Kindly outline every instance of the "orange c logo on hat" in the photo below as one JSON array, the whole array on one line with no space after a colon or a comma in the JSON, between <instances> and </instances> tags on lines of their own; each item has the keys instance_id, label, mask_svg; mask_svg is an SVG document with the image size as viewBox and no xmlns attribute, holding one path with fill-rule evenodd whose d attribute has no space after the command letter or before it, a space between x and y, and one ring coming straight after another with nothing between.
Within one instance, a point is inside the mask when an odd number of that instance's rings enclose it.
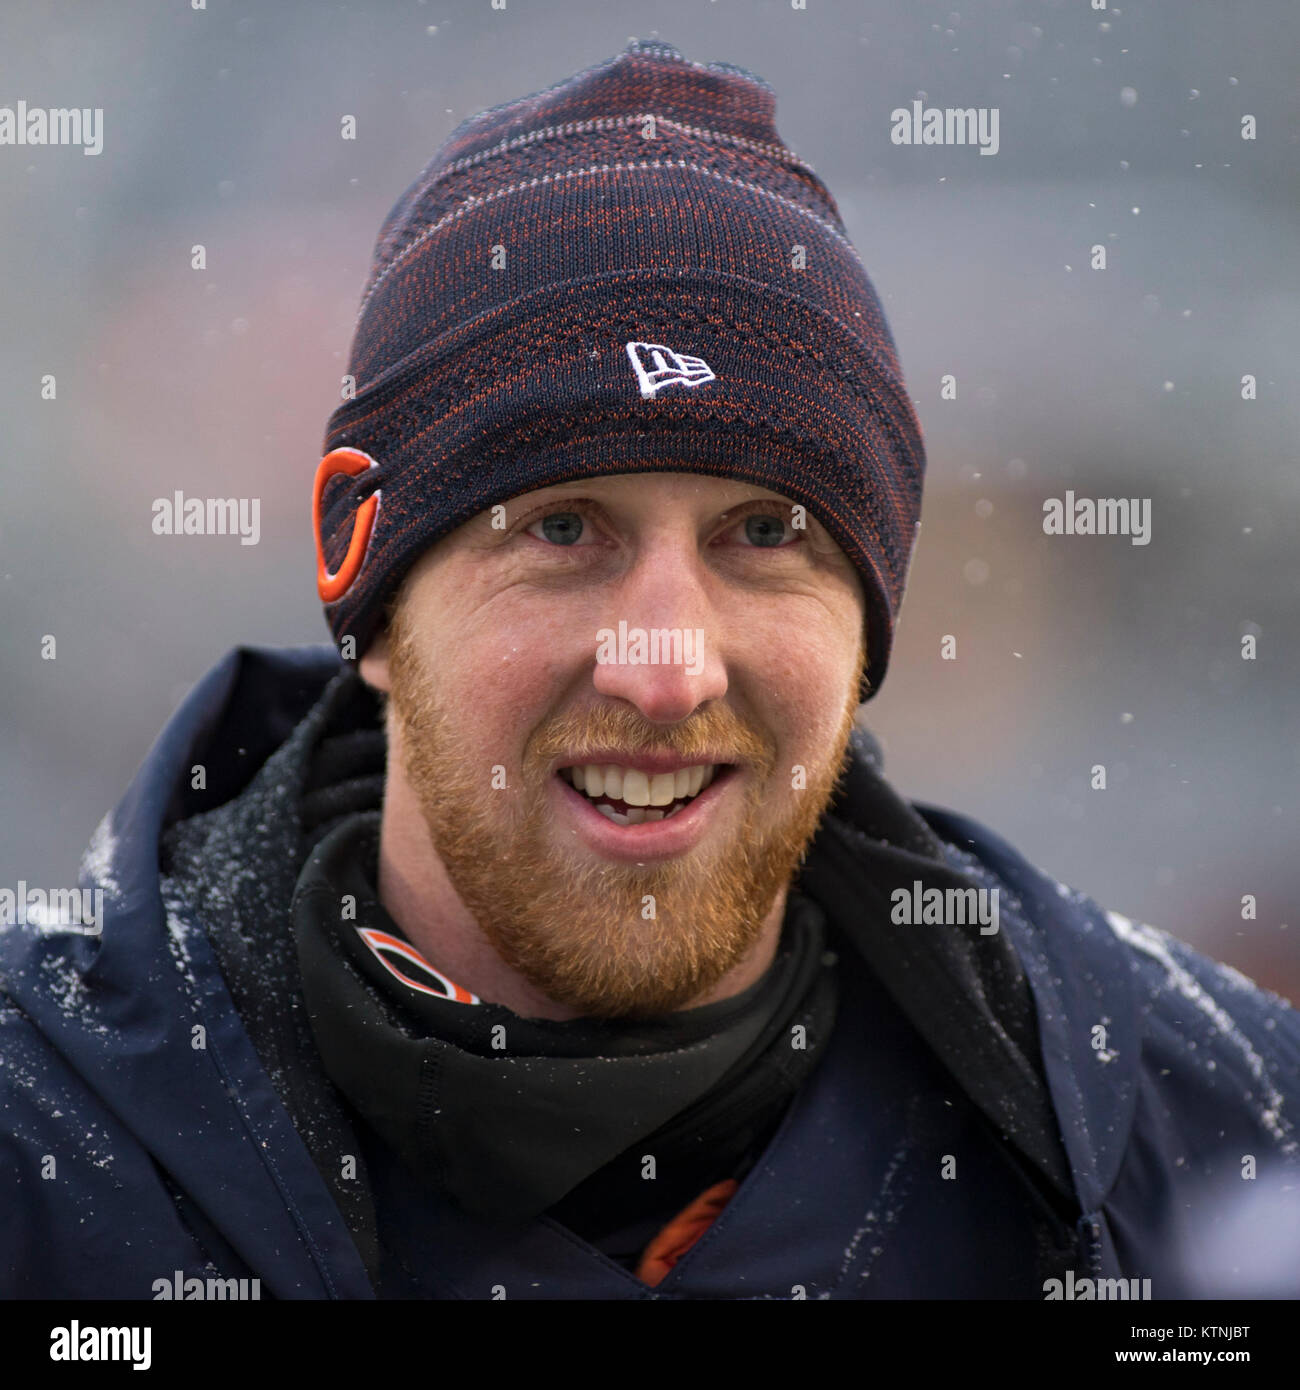
<instances>
[{"instance_id":1,"label":"orange c logo on hat","mask_svg":"<svg viewBox=\"0 0 1300 1390\"><path fill-rule=\"evenodd\" d=\"M325 487L330 478L342 472L354 477L379 465L372 457L356 449L340 448L330 452L321 460L316 473L313 494L313 523L317 560L318 593L325 604L335 602L345 594L360 573L372 534L380 503L380 489L376 491L358 507L354 520L352 534L345 557L334 575L328 572L322 544L321 527L321 503Z\"/></svg>"}]
</instances>

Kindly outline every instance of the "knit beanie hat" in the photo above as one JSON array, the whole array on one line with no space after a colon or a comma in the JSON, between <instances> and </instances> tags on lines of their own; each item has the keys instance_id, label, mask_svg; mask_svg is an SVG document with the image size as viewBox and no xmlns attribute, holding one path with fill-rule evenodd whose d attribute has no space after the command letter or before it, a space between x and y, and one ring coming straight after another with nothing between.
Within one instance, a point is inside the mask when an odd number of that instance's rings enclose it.
<instances>
[{"instance_id":1,"label":"knit beanie hat","mask_svg":"<svg viewBox=\"0 0 1300 1390\"><path fill-rule=\"evenodd\" d=\"M775 92L765 80L728 62L690 63L668 44L633 40L624 52L537 93L486 110L457 126L381 227L355 331L344 400L329 421L313 502L319 593L342 656L357 661L384 620L385 605L422 551L481 511L535 489L584 476L678 471L744 480L801 503L831 534L860 572L867 599L867 658L860 698L872 696L883 681L917 530L925 459L923 440L882 308L827 187L775 130Z\"/></svg>"}]
</instances>

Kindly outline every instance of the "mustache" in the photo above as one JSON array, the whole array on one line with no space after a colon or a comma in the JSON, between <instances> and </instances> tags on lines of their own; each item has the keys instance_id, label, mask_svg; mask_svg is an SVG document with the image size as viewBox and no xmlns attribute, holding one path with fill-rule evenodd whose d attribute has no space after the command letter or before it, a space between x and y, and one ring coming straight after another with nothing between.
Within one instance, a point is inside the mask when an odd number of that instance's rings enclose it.
<instances>
[{"instance_id":1,"label":"mustache","mask_svg":"<svg viewBox=\"0 0 1300 1390\"><path fill-rule=\"evenodd\" d=\"M581 759L589 753L593 762L609 762L608 750L614 747L630 755L676 757L685 762L709 762L749 764L769 774L777 756L775 741L744 723L734 711L721 706L704 709L686 723L671 728L653 723L623 706L602 706L584 710L574 710L549 723L529 744L524 761L543 768L558 756Z\"/></svg>"}]
</instances>

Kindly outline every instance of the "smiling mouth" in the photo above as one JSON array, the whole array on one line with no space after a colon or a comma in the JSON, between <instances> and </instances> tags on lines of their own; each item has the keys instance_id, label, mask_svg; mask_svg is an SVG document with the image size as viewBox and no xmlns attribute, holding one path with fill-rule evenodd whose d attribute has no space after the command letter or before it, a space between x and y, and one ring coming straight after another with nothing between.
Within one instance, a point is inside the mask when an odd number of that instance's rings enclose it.
<instances>
[{"instance_id":1,"label":"smiling mouth","mask_svg":"<svg viewBox=\"0 0 1300 1390\"><path fill-rule=\"evenodd\" d=\"M589 799L595 810L617 825L634 825L672 818L715 782L731 774L732 764L689 766L676 772L650 775L636 770L607 765L570 766L559 769L556 775Z\"/></svg>"}]
</instances>

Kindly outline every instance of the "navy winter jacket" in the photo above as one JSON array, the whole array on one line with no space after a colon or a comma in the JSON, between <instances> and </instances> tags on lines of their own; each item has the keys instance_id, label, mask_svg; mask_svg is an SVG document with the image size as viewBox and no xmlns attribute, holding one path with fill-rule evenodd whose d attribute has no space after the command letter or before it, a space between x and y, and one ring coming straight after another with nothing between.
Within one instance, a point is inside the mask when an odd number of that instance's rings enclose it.
<instances>
[{"instance_id":1,"label":"navy winter jacket","mask_svg":"<svg viewBox=\"0 0 1300 1390\"><path fill-rule=\"evenodd\" d=\"M266 1071L235 1008L201 921L169 919L158 889L162 831L182 814L196 762L208 768L210 805L235 796L304 716L341 664L331 647L234 650L199 683L163 731L122 800L101 823L82 864L81 886L105 890L106 920L101 936L12 923L0 931L0 1297L150 1298L173 1275L259 1278L262 1298L373 1299L376 1290L347 1223ZM1046 1289L1042 1296L1089 1297L1095 1280L1150 1279L1155 1297L1300 1296L1300 1230L1294 1114L1300 1102L1300 1015L1289 1005L1161 932L1110 913L1036 869L999 837L963 816L919 803L913 807L953 858L1002 893L1002 931L1030 990L1047 1119L1076 1241L1068 1289ZM942 1295L942 1267L981 1259L976 1230L1002 1221L997 1196L956 1188L964 1219L913 1227L907 1262L854 1264L888 1241L885 1193L900 1182L894 1163L865 1222L854 1215L839 1277L806 1291L740 1267L740 1250L763 1250L763 1225L784 1221L813 1244L838 1199L817 1172L791 1167L779 1213L757 1173L723 1215L731 1225L659 1290L641 1287L622 1270L571 1270L548 1290L552 1297L884 1297ZM1016 1100L984 1059L984 1039L1003 1030L934 927L891 931L880 921L870 966L911 1023L918 1052L992 1121L1021 1168L1051 1171L1051 1149L1017 1122ZM854 774L821 848L823 881L842 915L871 902L870 826L859 822L855 789L871 772L869 745L854 739ZM853 1053L845 1050L788 1127L788 1147L853 1114ZM446 1297L490 1297L490 1290L450 1279Z\"/></svg>"}]
</instances>

